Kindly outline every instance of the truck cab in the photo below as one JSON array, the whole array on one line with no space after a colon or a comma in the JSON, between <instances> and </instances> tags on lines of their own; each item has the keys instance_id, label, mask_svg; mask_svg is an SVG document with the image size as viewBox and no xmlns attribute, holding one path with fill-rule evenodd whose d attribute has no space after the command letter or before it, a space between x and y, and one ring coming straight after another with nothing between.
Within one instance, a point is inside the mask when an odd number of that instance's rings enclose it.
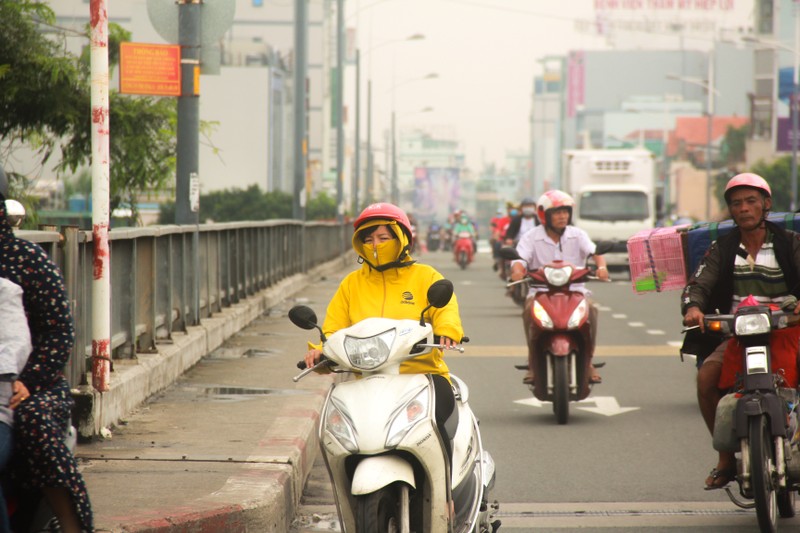
<instances>
[{"instance_id":1,"label":"truck cab","mask_svg":"<svg viewBox=\"0 0 800 533\"><path fill-rule=\"evenodd\" d=\"M592 241L613 241L615 245L612 251L604 255L609 266L628 267L627 244L628 239L640 230L654 227L656 218L655 209L655 166L653 153L645 149L620 150L564 150L562 186L577 201L573 216L573 224L587 232Z\"/></svg>"}]
</instances>

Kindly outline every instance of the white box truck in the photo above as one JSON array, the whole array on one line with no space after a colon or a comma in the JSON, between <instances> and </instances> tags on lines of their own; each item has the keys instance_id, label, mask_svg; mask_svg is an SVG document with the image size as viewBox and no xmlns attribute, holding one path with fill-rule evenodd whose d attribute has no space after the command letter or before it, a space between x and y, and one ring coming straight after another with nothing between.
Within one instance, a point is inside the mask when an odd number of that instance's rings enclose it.
<instances>
[{"instance_id":1,"label":"white box truck","mask_svg":"<svg viewBox=\"0 0 800 533\"><path fill-rule=\"evenodd\" d=\"M626 241L640 230L653 228L656 221L655 163L653 154L648 149L629 149L563 150L562 188L575 198L576 204L573 214L573 224L587 232L592 241L616 241L613 251L605 255L609 266L628 266Z\"/></svg>"}]
</instances>

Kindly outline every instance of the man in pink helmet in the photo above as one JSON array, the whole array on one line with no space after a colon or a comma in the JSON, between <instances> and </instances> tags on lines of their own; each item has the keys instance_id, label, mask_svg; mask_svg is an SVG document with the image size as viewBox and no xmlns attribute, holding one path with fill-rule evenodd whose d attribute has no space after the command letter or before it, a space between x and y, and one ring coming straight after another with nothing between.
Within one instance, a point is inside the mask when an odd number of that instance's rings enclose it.
<instances>
[{"instance_id":1,"label":"man in pink helmet","mask_svg":"<svg viewBox=\"0 0 800 533\"><path fill-rule=\"evenodd\" d=\"M749 295L753 295L760 304L779 303L790 294L800 298L800 235L782 228L765 219L772 206L771 189L763 177L750 173L742 173L731 178L726 186L724 195L732 218L736 225L732 231L713 242L683 291L681 305L684 326L699 326L704 335L703 314L711 312L730 313ZM698 369L697 390L699 407L709 430L713 433L717 405L724 394L719 387L724 352L727 345L727 340L713 348L713 343L699 357L707 355ZM719 452L718 464L711 471L705 482L707 490L722 488L735 478L736 472L736 461L733 453ZM800 303L793 312L800 314Z\"/></svg>"},{"instance_id":2,"label":"man in pink helmet","mask_svg":"<svg viewBox=\"0 0 800 533\"><path fill-rule=\"evenodd\" d=\"M559 190L552 190L544 193L537 202L539 219L541 224L522 235L516 248L521 259L513 262L511 268L511 280L516 281L524 278L528 270L536 270L556 260L563 260L576 265L584 265L589 257L593 258L597 266L597 277L605 281L609 279L608 272L605 260L601 255L594 255L596 246L584 231L571 225L572 212L575 202L569 194ZM541 333L534 325L531 312L534 300L531 296L538 289L532 287L523 312L523 319L528 347L528 370L523 379L523 384L533 384L537 342ZM595 305L590 305L590 321L592 328L592 338L596 338L597 312ZM590 379L592 383L600 383L602 379L595 369Z\"/></svg>"}]
</instances>

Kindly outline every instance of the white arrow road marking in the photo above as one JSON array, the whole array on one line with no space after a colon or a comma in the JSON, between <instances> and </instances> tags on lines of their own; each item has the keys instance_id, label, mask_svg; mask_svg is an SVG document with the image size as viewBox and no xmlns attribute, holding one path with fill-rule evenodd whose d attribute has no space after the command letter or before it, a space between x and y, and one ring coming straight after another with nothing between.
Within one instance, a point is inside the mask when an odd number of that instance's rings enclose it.
<instances>
[{"instance_id":1,"label":"white arrow road marking","mask_svg":"<svg viewBox=\"0 0 800 533\"><path fill-rule=\"evenodd\" d=\"M515 400L514 402L522 405L529 405L533 407L541 407L542 405L552 403L550 402L543 402L539 400L534 397L528 398L519 400Z\"/></svg>"},{"instance_id":2,"label":"white arrow road marking","mask_svg":"<svg viewBox=\"0 0 800 533\"><path fill-rule=\"evenodd\" d=\"M639 407L621 407L615 397L601 397L593 397L582 400L577 404L585 404L594 403L597 407L577 407L580 409L609 417L640 409ZM524 398L526 399L516 400L513 402L522 405L527 405L538 408L546 404L551 404L551 402L544 402L534 398Z\"/></svg>"},{"instance_id":3,"label":"white arrow road marking","mask_svg":"<svg viewBox=\"0 0 800 533\"><path fill-rule=\"evenodd\" d=\"M638 407L621 407L615 397L601 397L588 398L578 403L595 403L597 407L579 407L579 409L607 416L613 416L627 412L641 409Z\"/></svg>"}]
</instances>

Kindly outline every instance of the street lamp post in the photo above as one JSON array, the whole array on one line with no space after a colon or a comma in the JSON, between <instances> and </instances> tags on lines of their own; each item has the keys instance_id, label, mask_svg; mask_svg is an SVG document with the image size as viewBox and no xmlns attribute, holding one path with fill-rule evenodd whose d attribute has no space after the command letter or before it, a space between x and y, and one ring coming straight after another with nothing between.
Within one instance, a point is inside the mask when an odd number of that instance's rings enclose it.
<instances>
[{"instance_id":1,"label":"street lamp post","mask_svg":"<svg viewBox=\"0 0 800 533\"><path fill-rule=\"evenodd\" d=\"M793 54L793 83L792 94L790 98L791 133L790 140L792 149L791 166L791 187L790 210L794 212L798 207L797 197L798 191L798 169L797 158L799 129L798 124L798 100L800 93L800 5L796 1L794 15L795 26L794 41L794 48L773 41L751 36L742 37L743 41L759 44L768 48L785 50Z\"/></svg>"},{"instance_id":2,"label":"street lamp post","mask_svg":"<svg viewBox=\"0 0 800 533\"><path fill-rule=\"evenodd\" d=\"M409 79L394 85L390 90L392 95L391 130L391 200L393 204L398 205L399 199L399 190L397 168L396 139L396 115L394 105L394 93L396 89L411 82L420 81L439 78L437 73L430 73L425 76L418 78ZM419 112L429 112L433 108L427 107Z\"/></svg>"},{"instance_id":3,"label":"street lamp post","mask_svg":"<svg viewBox=\"0 0 800 533\"><path fill-rule=\"evenodd\" d=\"M368 76L367 83L367 113L366 164L365 192L362 197L365 203L374 201L374 171L371 136L372 132L372 119L371 115L372 103L372 79ZM358 186L360 173L360 130L359 126L360 116L360 104L359 91L357 88L356 97L356 113L355 158L356 165L354 181ZM388 40L371 47L363 53L364 58L382 47L403 42L425 40L425 34L416 33L405 38ZM360 59L362 54L357 50L356 87L360 88ZM355 202L359 199L356 192L353 196Z\"/></svg>"},{"instance_id":4,"label":"street lamp post","mask_svg":"<svg viewBox=\"0 0 800 533\"><path fill-rule=\"evenodd\" d=\"M390 195L391 203L398 205L399 201L399 191L397 167L396 134L396 114L393 109L391 116L391 146L390 150L391 158L391 191ZM419 113L424 113L433 111L433 107L427 107L419 111Z\"/></svg>"},{"instance_id":5,"label":"street lamp post","mask_svg":"<svg viewBox=\"0 0 800 533\"><path fill-rule=\"evenodd\" d=\"M708 66L708 76L707 80L680 76L673 74L667 74L667 79L675 80L699 86L706 90L707 94L707 98L706 111L708 123L707 154L706 160L707 186L707 195L706 218L710 220L711 214L711 209L713 185L712 174L712 145L714 106L714 96L719 93L714 87L714 57L713 50L709 53Z\"/></svg>"}]
</instances>

